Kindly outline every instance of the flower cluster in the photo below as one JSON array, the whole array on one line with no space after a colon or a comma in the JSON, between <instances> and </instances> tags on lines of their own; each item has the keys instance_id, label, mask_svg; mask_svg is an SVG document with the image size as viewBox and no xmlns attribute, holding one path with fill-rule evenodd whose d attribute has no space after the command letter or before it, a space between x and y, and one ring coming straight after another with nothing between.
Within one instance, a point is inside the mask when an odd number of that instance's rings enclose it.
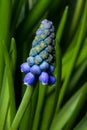
<instances>
[{"instance_id":1,"label":"flower cluster","mask_svg":"<svg viewBox=\"0 0 87 130\"><path fill-rule=\"evenodd\" d=\"M21 71L25 73L26 74L24 78L24 84L29 85L35 84L34 83L37 78L38 78L41 83L45 85L53 85L56 81L56 79L54 75L53 77L54 66L53 64L55 59L54 56L55 58L54 54L55 50L54 51L55 40L54 27L52 22L46 19L42 21L40 26L36 33L35 39L33 40L32 47L30 51L29 56L27 59L27 62L23 63L21 66Z\"/></svg>"}]
</instances>

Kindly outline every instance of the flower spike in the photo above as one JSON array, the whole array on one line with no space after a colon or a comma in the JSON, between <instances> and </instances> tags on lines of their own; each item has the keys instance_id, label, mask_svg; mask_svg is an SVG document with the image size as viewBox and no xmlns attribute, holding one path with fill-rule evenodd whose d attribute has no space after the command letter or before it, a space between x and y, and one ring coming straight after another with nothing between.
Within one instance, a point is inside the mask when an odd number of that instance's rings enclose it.
<instances>
[{"instance_id":1,"label":"flower spike","mask_svg":"<svg viewBox=\"0 0 87 130\"><path fill-rule=\"evenodd\" d=\"M52 22L46 19L42 21L40 26L36 32L36 34L35 38L32 43L32 47L30 51L29 56L27 59L27 63L25 67L23 68L22 66L24 65L21 65L21 70L26 73L27 73L24 78L24 84L29 85L35 84L34 83L36 78L39 79L40 82L45 85L45 84L48 85L53 85L56 81L55 75L54 77L53 74L52 74L54 70L55 52L54 46L55 44L55 38L54 27ZM28 67L29 65L29 69Z\"/></svg>"}]
</instances>

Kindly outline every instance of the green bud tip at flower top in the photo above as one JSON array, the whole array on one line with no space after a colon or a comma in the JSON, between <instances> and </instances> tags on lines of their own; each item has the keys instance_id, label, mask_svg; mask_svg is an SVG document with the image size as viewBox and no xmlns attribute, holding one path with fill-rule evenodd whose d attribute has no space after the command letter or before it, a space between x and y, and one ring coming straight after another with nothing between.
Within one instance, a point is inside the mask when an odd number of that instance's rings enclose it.
<instances>
[{"instance_id":1,"label":"green bud tip at flower top","mask_svg":"<svg viewBox=\"0 0 87 130\"><path fill-rule=\"evenodd\" d=\"M55 42L55 38L54 27L52 22L46 19L42 21L40 26L36 32L36 35L34 41L33 39L32 47L30 51L29 56L27 59L27 62L23 63L21 66L21 71L25 73L24 82L27 86L33 85L35 82L37 78L43 85L52 85L56 82L56 78L55 77L52 73L54 72L54 67L53 63L56 61L54 61L55 53L55 48L54 50Z\"/></svg>"}]
</instances>

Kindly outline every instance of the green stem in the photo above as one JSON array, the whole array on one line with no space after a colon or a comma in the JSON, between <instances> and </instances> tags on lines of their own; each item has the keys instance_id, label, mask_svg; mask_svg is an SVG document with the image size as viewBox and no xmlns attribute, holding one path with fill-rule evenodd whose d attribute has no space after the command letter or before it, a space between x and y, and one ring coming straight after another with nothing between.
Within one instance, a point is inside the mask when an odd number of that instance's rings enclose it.
<instances>
[{"instance_id":1,"label":"green stem","mask_svg":"<svg viewBox=\"0 0 87 130\"><path fill-rule=\"evenodd\" d=\"M22 100L18 110L16 114L14 119L10 128L10 130L16 130L18 127L23 116L23 114L24 114L27 107L31 100L31 99L33 92L33 88L31 85L29 88L28 86Z\"/></svg>"},{"instance_id":2,"label":"green stem","mask_svg":"<svg viewBox=\"0 0 87 130\"><path fill-rule=\"evenodd\" d=\"M43 106L43 105L45 98L47 87L48 86L44 86L40 84L39 90L39 94L37 106L34 119L32 127L32 130L38 130L39 123L40 119Z\"/></svg>"}]
</instances>

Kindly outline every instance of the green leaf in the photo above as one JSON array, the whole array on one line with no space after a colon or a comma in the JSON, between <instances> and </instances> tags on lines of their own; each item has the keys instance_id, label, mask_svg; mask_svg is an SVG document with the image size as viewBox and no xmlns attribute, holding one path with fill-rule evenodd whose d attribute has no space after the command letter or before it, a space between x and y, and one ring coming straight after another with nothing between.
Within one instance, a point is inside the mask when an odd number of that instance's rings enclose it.
<instances>
[{"instance_id":1,"label":"green leaf","mask_svg":"<svg viewBox=\"0 0 87 130\"><path fill-rule=\"evenodd\" d=\"M0 99L0 114L1 112L0 117L0 129L3 130L4 128L5 123L8 110L9 104L9 85L6 73L6 69L5 68L3 79L2 89ZM3 97L4 97L4 98L3 99Z\"/></svg>"},{"instance_id":2,"label":"green leaf","mask_svg":"<svg viewBox=\"0 0 87 130\"><path fill-rule=\"evenodd\" d=\"M83 10L82 11L83 7L83 6L85 2L84 0L77 0L77 1L74 13L72 20L72 22L70 28L69 36L71 37L71 36L74 32L74 31L76 28L81 15Z\"/></svg>"},{"instance_id":3,"label":"green leaf","mask_svg":"<svg viewBox=\"0 0 87 130\"><path fill-rule=\"evenodd\" d=\"M32 125L35 112L37 103L38 95L39 87L38 86L38 82L36 86L35 84L35 89L33 94L32 97L30 104L28 104L28 106L26 110L20 123L20 125L19 130L31 130L32 129Z\"/></svg>"},{"instance_id":4,"label":"green leaf","mask_svg":"<svg viewBox=\"0 0 87 130\"><path fill-rule=\"evenodd\" d=\"M21 0L17 1L15 0L14 3L12 11L12 17L13 15L12 20L12 25L11 30L13 33L16 28L18 23L19 18L22 8L24 5L25 3L26 5L27 0Z\"/></svg>"},{"instance_id":5,"label":"green leaf","mask_svg":"<svg viewBox=\"0 0 87 130\"><path fill-rule=\"evenodd\" d=\"M85 71L86 73L87 65L87 59L85 60L84 60L82 64L77 68L76 69L75 75L74 73L73 76L71 79L70 84L69 82L69 87L66 93L66 95L71 95L71 93L79 87L77 84L77 83L80 84L80 80L84 73ZM76 87L76 85L77 85L77 86Z\"/></svg>"},{"instance_id":6,"label":"green leaf","mask_svg":"<svg viewBox=\"0 0 87 130\"><path fill-rule=\"evenodd\" d=\"M66 124L66 122L67 124L69 120L72 121L72 119L76 118L79 113L79 111L82 107L86 100L87 90L87 83L85 83L82 88L78 90L69 100L60 111L56 116L54 120L50 129L51 130L62 130Z\"/></svg>"},{"instance_id":7,"label":"green leaf","mask_svg":"<svg viewBox=\"0 0 87 130\"><path fill-rule=\"evenodd\" d=\"M11 12L11 0L5 1L7 0L0 0L0 40L4 40L7 44L7 40L9 31L10 22Z\"/></svg>"},{"instance_id":8,"label":"green leaf","mask_svg":"<svg viewBox=\"0 0 87 130\"><path fill-rule=\"evenodd\" d=\"M1 46L0 48L0 94L1 96L2 83L4 70L4 56L3 53L4 51ZM0 47L2 44L2 42L0 40Z\"/></svg>"},{"instance_id":9,"label":"green leaf","mask_svg":"<svg viewBox=\"0 0 87 130\"><path fill-rule=\"evenodd\" d=\"M12 66L12 70L14 74L16 66L17 54L16 45L14 37L13 39L12 37L11 42L9 53Z\"/></svg>"},{"instance_id":10,"label":"green leaf","mask_svg":"<svg viewBox=\"0 0 87 130\"><path fill-rule=\"evenodd\" d=\"M86 0L84 12L82 19L81 30L80 30L78 38L77 43L75 50L75 53L74 51L71 63L70 68L68 68L68 71L64 82L60 91L58 105L58 109L60 109L64 96L67 90L68 84L72 73L75 66L75 64L78 58L82 44L84 42L82 42L84 38L86 30L85 30L87 18L87 2Z\"/></svg>"},{"instance_id":11,"label":"green leaf","mask_svg":"<svg viewBox=\"0 0 87 130\"><path fill-rule=\"evenodd\" d=\"M30 103L33 92L33 86L28 86L26 89L25 93L22 100L20 105L15 116L13 121L11 125L9 130L16 130L18 127L22 118L24 113L25 113L26 108L27 108L29 103Z\"/></svg>"},{"instance_id":12,"label":"green leaf","mask_svg":"<svg viewBox=\"0 0 87 130\"><path fill-rule=\"evenodd\" d=\"M87 130L87 113L76 126L73 130Z\"/></svg>"},{"instance_id":13,"label":"green leaf","mask_svg":"<svg viewBox=\"0 0 87 130\"><path fill-rule=\"evenodd\" d=\"M56 40L58 44L59 44L62 36L65 25L67 19L68 13L68 7L67 5L65 9L62 17L58 28L56 34Z\"/></svg>"},{"instance_id":14,"label":"green leaf","mask_svg":"<svg viewBox=\"0 0 87 130\"><path fill-rule=\"evenodd\" d=\"M31 34L31 31L35 26L42 16L42 14L43 16L45 12L46 12L52 1L53 0L38 0L35 5L32 9L28 16L20 25L17 30L17 34L18 36L19 42L24 42L24 41L29 35L30 32Z\"/></svg>"},{"instance_id":15,"label":"green leaf","mask_svg":"<svg viewBox=\"0 0 87 130\"><path fill-rule=\"evenodd\" d=\"M72 53L76 51L75 50L76 47L72 48L68 51L67 51L62 60L62 67L63 65L62 70L62 79L63 81L66 76L68 72L67 69L67 65L69 69L69 67L70 67L72 59ZM79 68L78 67L86 58L87 60L87 39L83 42L83 46L82 47L79 55L75 65L75 68Z\"/></svg>"},{"instance_id":16,"label":"green leaf","mask_svg":"<svg viewBox=\"0 0 87 130\"><path fill-rule=\"evenodd\" d=\"M9 55L5 44L3 43L5 42L2 42L2 46L0 43L1 46L0 46L2 49L3 51L4 49L4 58L6 66L5 65L6 69L6 73L8 81L9 87L9 92L10 100L11 114L11 122L13 120L15 113L16 109L15 104L15 100L14 87L13 82L12 71L12 67L10 61Z\"/></svg>"}]
</instances>

